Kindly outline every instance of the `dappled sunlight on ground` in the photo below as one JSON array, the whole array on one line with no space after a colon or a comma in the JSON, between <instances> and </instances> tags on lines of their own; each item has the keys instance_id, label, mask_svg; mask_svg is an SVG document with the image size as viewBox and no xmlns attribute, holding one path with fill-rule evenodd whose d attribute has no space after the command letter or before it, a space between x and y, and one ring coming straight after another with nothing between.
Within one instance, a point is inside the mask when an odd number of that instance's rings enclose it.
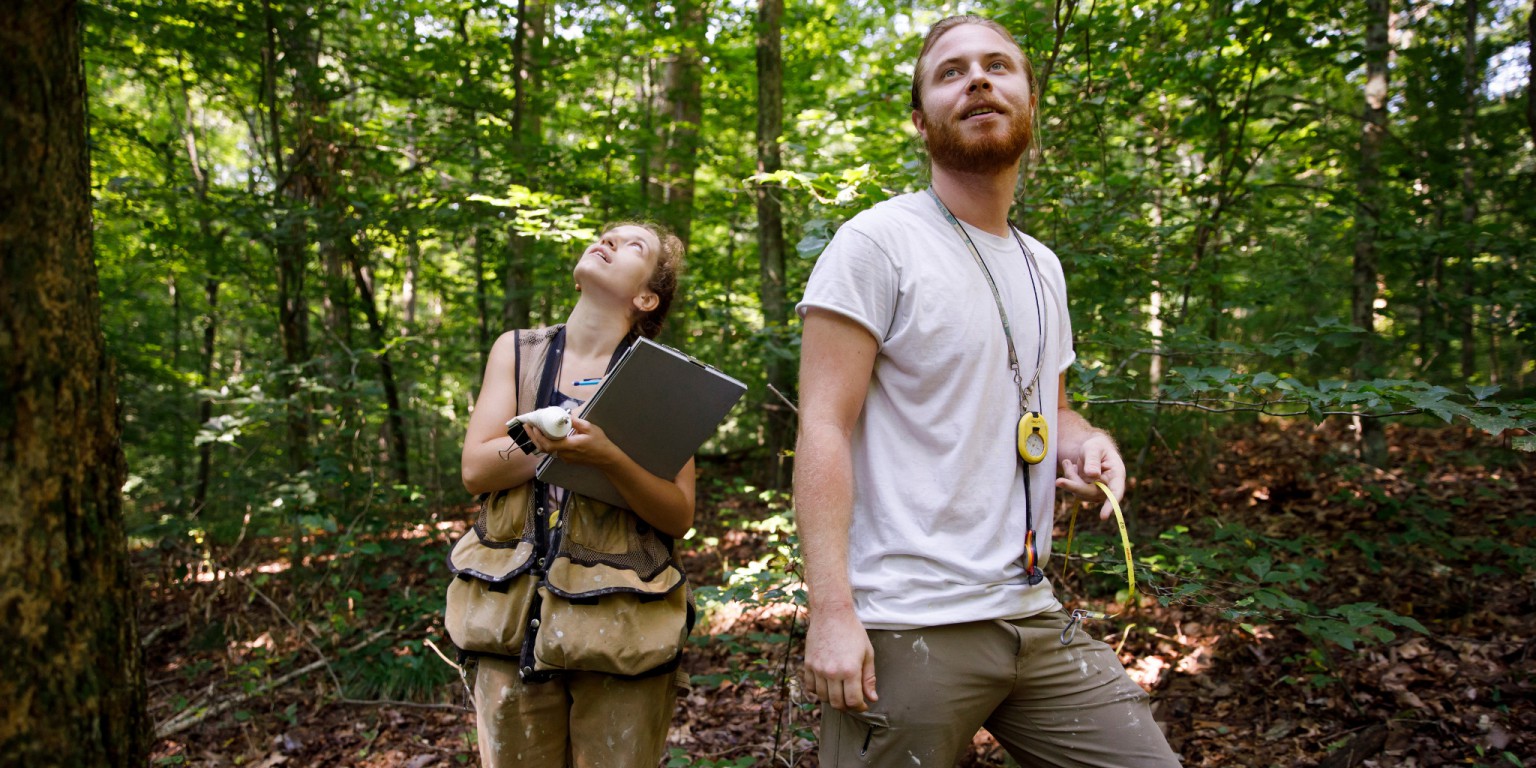
<instances>
[{"instance_id":1,"label":"dappled sunlight on ground","mask_svg":"<svg viewBox=\"0 0 1536 768\"><path fill-rule=\"evenodd\" d=\"M1112 525L1080 515L1070 573L1055 559L1048 565L1064 604L1118 615L1085 623L1082 630L1118 649L1129 674L1153 695L1153 712L1187 766L1315 766L1347 746L1370 746L1368 766L1513 765L1503 753L1535 765L1536 572L1510 568L1530 546L1536 503L1536 468L1528 456L1499 453L1495 442L1462 430L1393 430L1396 467L1368 471L1338 460L1328 427L1246 428L1204 473L1179 466L1179 456L1154 456L1162 470L1135 483L1126 509L1137 529L1138 595L1128 601ZM442 556L474 518L468 506L358 534L345 547L335 535L306 539L303 564L294 568L279 539L244 540L236 550L186 551L148 547L134 556L144 583L141 608L152 716L161 726L185 725L156 743L155 757L168 765L332 765L419 768L475 764L473 719L456 672L424 642L451 651L438 616L447 579ZM752 524L770 514L755 493L736 495L719 486L702 490L697 534L678 546L703 610L684 663L694 686L680 701L669 744L696 763L813 766L818 713L797 686L806 616L783 596L721 596L708 588L780 567L781 533ZM1352 650L1305 635L1293 624L1240 615L1256 582L1285 588L1321 609L1350 604L1378 605L1425 623L1427 636L1394 625L1386 642L1358 641ZM1244 553L1192 594L1180 593L1190 575L1173 576L1173 556L1211 546L1212 531L1226 531L1230 550ZM964 766L1004 766L1003 750L982 731L960 763ZM1316 570L1301 590L1256 574L1287 574L1302 566ZM1180 524L1192 531L1159 547L1153 537ZM1310 544L1295 553L1280 545L1302 535ZM788 594L801 586L791 575L774 584Z\"/></svg>"}]
</instances>

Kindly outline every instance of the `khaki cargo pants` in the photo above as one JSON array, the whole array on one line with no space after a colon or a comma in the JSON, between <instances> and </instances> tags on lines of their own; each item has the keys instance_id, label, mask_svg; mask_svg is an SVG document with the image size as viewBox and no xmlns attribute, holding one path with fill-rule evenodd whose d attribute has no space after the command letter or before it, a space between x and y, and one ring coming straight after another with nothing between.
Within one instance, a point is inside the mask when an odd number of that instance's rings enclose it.
<instances>
[{"instance_id":1,"label":"khaki cargo pants","mask_svg":"<svg viewBox=\"0 0 1536 768\"><path fill-rule=\"evenodd\" d=\"M823 707L819 763L825 768L845 766L953 766L979 728L985 727L1020 765L1083 768L1173 768L1180 764L1150 713L1145 692L1128 677L1112 649L1079 630L1067 646L1059 641L1069 617L1059 610L1022 620L996 620L908 630L871 630L879 700L865 713L849 714Z\"/></svg>"},{"instance_id":2,"label":"khaki cargo pants","mask_svg":"<svg viewBox=\"0 0 1536 768\"><path fill-rule=\"evenodd\" d=\"M656 768L665 751L667 731L675 709L677 689L673 673L632 680L599 673L567 672L548 682L523 683L514 660L482 656L478 661L473 690L482 765L488 768Z\"/></svg>"}]
</instances>

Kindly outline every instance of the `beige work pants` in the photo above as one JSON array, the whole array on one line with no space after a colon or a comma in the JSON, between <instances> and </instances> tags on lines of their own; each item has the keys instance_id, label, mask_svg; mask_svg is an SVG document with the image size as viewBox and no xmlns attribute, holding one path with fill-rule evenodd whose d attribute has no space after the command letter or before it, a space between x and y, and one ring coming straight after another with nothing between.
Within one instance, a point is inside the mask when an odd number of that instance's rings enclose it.
<instances>
[{"instance_id":1,"label":"beige work pants","mask_svg":"<svg viewBox=\"0 0 1536 768\"><path fill-rule=\"evenodd\" d=\"M514 660L480 657L475 675L474 694L482 766L495 768L656 768L665 751L667 731L675 708L676 690L674 674L669 673L633 680L597 673L567 672L547 682L523 683Z\"/></svg>"},{"instance_id":2,"label":"beige work pants","mask_svg":"<svg viewBox=\"0 0 1536 768\"><path fill-rule=\"evenodd\" d=\"M979 728L985 727L1020 765L1083 768L1172 768L1180 764L1151 715L1145 692L1129 678L1112 649L1078 630L1066 646L1059 640L1069 618L1059 611L1020 620L996 620L910 630L869 630L875 653L878 701L864 714L841 713L824 706L819 755L823 768L846 766L953 766Z\"/></svg>"}]
</instances>

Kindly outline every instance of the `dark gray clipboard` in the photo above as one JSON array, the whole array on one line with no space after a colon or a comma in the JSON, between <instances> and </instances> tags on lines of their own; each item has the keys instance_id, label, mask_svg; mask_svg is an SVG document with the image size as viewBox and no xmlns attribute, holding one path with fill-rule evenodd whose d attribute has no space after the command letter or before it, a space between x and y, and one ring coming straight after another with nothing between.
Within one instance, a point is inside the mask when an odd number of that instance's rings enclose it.
<instances>
[{"instance_id":1,"label":"dark gray clipboard","mask_svg":"<svg viewBox=\"0 0 1536 768\"><path fill-rule=\"evenodd\" d=\"M641 338L623 355L595 394L581 417L601 427L609 438L642 467L661 478L673 478L717 428L745 392L745 384L675 349ZM539 480L620 507L629 508L622 496L596 467L570 464L546 455L535 472Z\"/></svg>"}]
</instances>

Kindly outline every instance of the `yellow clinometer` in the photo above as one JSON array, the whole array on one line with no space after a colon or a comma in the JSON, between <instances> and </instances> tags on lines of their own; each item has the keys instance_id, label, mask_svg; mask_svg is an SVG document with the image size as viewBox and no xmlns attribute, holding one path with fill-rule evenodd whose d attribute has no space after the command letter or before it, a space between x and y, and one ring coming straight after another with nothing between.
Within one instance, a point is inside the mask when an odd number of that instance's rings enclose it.
<instances>
[{"instance_id":1,"label":"yellow clinometer","mask_svg":"<svg viewBox=\"0 0 1536 768\"><path fill-rule=\"evenodd\" d=\"M1048 447L1048 424L1040 413L1031 411L1026 413L1020 418L1017 435L1017 447L1020 455L1026 463L1033 465L1044 461Z\"/></svg>"}]
</instances>

